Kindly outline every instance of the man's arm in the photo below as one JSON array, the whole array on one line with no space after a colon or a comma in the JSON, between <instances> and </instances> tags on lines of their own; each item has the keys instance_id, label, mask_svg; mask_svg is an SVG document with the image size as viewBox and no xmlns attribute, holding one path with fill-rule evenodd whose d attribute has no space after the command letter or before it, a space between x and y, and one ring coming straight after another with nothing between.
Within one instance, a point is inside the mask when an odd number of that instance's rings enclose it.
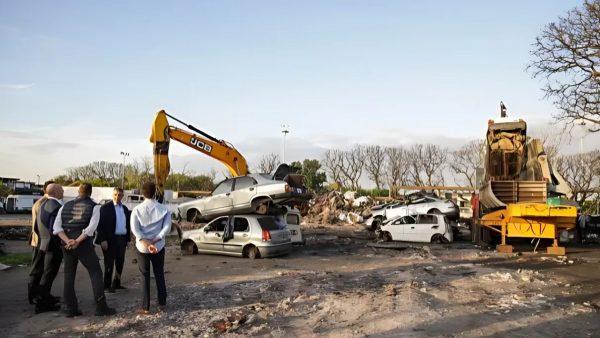
<instances>
[{"instance_id":1,"label":"man's arm","mask_svg":"<svg viewBox=\"0 0 600 338\"><path fill-rule=\"evenodd\" d=\"M157 237L152 241L155 242L155 243L165 238L166 235L170 233L172 220L170 211L169 213L168 211L167 213L163 219L162 228L160 232Z\"/></svg>"},{"instance_id":2,"label":"man's arm","mask_svg":"<svg viewBox=\"0 0 600 338\"><path fill-rule=\"evenodd\" d=\"M96 205L93 210L92 216L89 225L82 232L80 236L76 239L76 243L75 247L79 246L78 245L89 237L93 237L96 230L98 226L100 215L100 206Z\"/></svg>"},{"instance_id":3,"label":"man's arm","mask_svg":"<svg viewBox=\"0 0 600 338\"><path fill-rule=\"evenodd\" d=\"M53 233L54 235L58 235L61 240L66 244L66 248L69 249L75 242L75 240L69 239L64 232L63 228L62 227L62 213L63 207L61 207L58 212L56 216L55 220L53 224Z\"/></svg>"},{"instance_id":4,"label":"man's arm","mask_svg":"<svg viewBox=\"0 0 600 338\"><path fill-rule=\"evenodd\" d=\"M99 212L99 218L96 237L94 243L97 244L101 244L102 242L107 240L106 231L107 226L106 225L107 221L106 219L105 206L108 204L104 204L106 205L101 206Z\"/></svg>"}]
</instances>

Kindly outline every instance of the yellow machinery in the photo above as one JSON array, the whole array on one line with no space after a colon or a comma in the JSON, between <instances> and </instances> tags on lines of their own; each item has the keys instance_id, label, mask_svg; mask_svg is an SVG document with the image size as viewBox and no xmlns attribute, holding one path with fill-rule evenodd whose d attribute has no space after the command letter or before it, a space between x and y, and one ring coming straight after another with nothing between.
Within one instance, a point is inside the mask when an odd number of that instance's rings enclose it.
<instances>
[{"instance_id":1,"label":"yellow machinery","mask_svg":"<svg viewBox=\"0 0 600 338\"><path fill-rule=\"evenodd\" d=\"M577 215L577 210L574 206L549 205L545 203L536 203L524 202L522 203L514 203L508 204L505 208L487 213L480 218L479 223L491 230L497 232L501 235L501 244L496 247L499 252L512 252L512 246L507 244L507 238L518 238L549 239L553 240L552 246L547 247L548 254L565 255L565 247L559 247L557 239L560 231L565 230L569 230L574 228Z\"/></svg>"},{"instance_id":2,"label":"yellow machinery","mask_svg":"<svg viewBox=\"0 0 600 338\"><path fill-rule=\"evenodd\" d=\"M154 145L154 165L155 179L157 187L157 194L160 201L164 192L164 185L170 171L170 164L168 156L170 140L172 139L186 145L191 148L215 159L219 161L225 165L233 177L242 176L248 174L248 168L246 160L231 144L213 137L189 124L183 122L161 110L156 115L152 125L150 140ZM169 117L185 126L198 134L193 133L170 125L167 118Z\"/></svg>"},{"instance_id":3,"label":"yellow machinery","mask_svg":"<svg viewBox=\"0 0 600 338\"><path fill-rule=\"evenodd\" d=\"M551 239L553 244L546 249L549 254L565 255L565 248L558 246L558 238L561 231L575 228L577 213L577 207L562 204L559 196L570 197L571 192L565 181L557 172L553 172L540 140L526 137L526 124L522 119L512 120L506 117L505 107L501 104L502 116L499 120L489 120L486 141L485 176L478 194L478 207L481 211L481 216L477 221L473 236L476 241L483 240L480 227L500 234L502 243L496 247L499 252L512 252L513 247L507 243L507 238L524 238L539 239Z\"/></svg>"}]
</instances>

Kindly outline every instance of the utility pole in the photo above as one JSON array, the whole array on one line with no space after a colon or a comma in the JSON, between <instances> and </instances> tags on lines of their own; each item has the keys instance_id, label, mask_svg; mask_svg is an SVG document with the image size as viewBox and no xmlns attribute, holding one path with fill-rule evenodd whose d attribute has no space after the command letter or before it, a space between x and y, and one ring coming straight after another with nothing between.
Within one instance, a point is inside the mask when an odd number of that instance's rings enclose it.
<instances>
[{"instance_id":1,"label":"utility pole","mask_svg":"<svg viewBox=\"0 0 600 338\"><path fill-rule=\"evenodd\" d=\"M283 135L283 148L282 159L282 163L285 163L285 157L286 141L286 137L289 132L290 132L289 127L289 125L283 124L281 126L282 130L281 131Z\"/></svg>"},{"instance_id":2,"label":"utility pole","mask_svg":"<svg viewBox=\"0 0 600 338\"><path fill-rule=\"evenodd\" d=\"M128 152L121 151L120 153L123 157L122 165L121 182L121 188L124 189L124 173L126 157L130 156Z\"/></svg>"}]
</instances>

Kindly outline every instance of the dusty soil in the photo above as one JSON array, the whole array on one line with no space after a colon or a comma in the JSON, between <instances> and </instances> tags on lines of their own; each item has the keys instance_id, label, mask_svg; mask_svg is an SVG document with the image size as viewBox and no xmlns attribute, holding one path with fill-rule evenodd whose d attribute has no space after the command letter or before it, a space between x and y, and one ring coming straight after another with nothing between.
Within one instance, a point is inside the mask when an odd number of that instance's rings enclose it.
<instances>
[{"instance_id":1,"label":"dusty soil","mask_svg":"<svg viewBox=\"0 0 600 338\"><path fill-rule=\"evenodd\" d=\"M143 316L133 313L139 303L139 276L132 251L128 251L123 283L129 288L107 296L109 303L119 311L118 315L107 318L94 318L89 278L82 267L78 272L77 291L84 316L69 320L59 313L33 314L33 307L26 303L27 267L17 267L0 273L0 336L98 335L103 336L217 336L351 336L595 336L600 328L599 304L600 248L575 248L564 258L549 257L540 254L504 255L482 249L465 242L448 245L413 245L404 250L370 248L366 233L354 228L334 227L306 228L307 244L286 257L256 260L210 255L181 256L176 245L169 246L166 262L169 306L166 312ZM25 242L11 242L3 247L23 250ZM52 292L61 294L62 276L60 273Z\"/></svg>"}]
</instances>

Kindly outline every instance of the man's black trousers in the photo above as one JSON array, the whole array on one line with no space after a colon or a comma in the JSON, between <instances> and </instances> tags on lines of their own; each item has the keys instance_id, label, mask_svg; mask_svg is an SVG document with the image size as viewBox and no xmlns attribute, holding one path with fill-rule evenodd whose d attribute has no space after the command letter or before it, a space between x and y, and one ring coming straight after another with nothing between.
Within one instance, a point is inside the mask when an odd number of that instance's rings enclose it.
<instances>
[{"instance_id":1,"label":"man's black trousers","mask_svg":"<svg viewBox=\"0 0 600 338\"><path fill-rule=\"evenodd\" d=\"M103 250L104 262L104 288L111 288L111 282L113 287L120 287L121 277L124 265L126 248L127 244L126 235L116 235L107 241L108 246L106 251ZM114 280L113 277L113 271L114 275Z\"/></svg>"}]
</instances>

